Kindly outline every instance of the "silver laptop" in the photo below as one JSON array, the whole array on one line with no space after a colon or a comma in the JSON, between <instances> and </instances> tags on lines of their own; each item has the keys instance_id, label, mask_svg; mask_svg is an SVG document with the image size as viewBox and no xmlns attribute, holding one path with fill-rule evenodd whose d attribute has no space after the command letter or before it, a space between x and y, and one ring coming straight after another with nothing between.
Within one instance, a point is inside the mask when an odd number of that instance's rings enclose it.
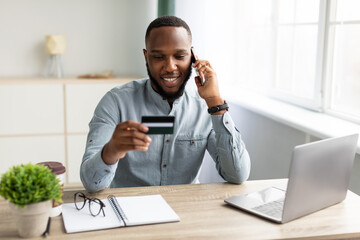
<instances>
[{"instance_id":1,"label":"silver laptop","mask_svg":"<svg viewBox=\"0 0 360 240\"><path fill-rule=\"evenodd\" d=\"M293 149L293 154L289 172L289 177L286 190L276 187L272 187L253 193L231 197L225 200L226 203L246 211L279 223L285 223L298 218L343 201L346 196L357 145L358 134L348 136L332 138L297 146Z\"/></svg>"}]
</instances>

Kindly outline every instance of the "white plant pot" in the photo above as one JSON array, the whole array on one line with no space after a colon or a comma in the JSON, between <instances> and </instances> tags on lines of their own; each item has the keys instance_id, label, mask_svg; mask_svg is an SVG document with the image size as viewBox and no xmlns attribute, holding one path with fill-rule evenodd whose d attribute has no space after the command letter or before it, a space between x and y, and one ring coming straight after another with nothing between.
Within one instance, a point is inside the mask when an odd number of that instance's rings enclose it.
<instances>
[{"instance_id":1,"label":"white plant pot","mask_svg":"<svg viewBox=\"0 0 360 240\"><path fill-rule=\"evenodd\" d=\"M50 215L50 211L52 206L52 200L44 201L43 202L35 203L27 205L23 208L19 208L19 207L10 202L9 204L14 216L19 236L25 238L38 237L42 235L45 231L47 226L48 219Z\"/></svg>"}]
</instances>

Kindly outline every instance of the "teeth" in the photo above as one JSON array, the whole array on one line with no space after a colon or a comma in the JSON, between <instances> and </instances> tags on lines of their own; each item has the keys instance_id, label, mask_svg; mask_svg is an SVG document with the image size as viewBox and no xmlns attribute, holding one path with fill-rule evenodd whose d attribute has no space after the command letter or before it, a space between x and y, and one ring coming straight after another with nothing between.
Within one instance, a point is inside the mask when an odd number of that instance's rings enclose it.
<instances>
[{"instance_id":1,"label":"teeth","mask_svg":"<svg viewBox=\"0 0 360 240\"><path fill-rule=\"evenodd\" d=\"M175 78L162 78L166 81L171 82L175 80L176 80L176 76Z\"/></svg>"}]
</instances>

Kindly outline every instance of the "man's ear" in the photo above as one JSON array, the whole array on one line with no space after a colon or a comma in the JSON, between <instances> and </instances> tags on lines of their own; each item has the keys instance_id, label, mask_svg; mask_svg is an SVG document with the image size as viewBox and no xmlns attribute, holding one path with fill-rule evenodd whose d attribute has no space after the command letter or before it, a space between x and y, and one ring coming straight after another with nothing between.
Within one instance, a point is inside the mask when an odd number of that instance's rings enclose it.
<instances>
[{"instance_id":1,"label":"man's ear","mask_svg":"<svg viewBox=\"0 0 360 240\"><path fill-rule=\"evenodd\" d=\"M143 49L143 53L145 58L146 65L148 62L147 59L148 61L147 54L147 50L145 49Z\"/></svg>"}]
</instances>

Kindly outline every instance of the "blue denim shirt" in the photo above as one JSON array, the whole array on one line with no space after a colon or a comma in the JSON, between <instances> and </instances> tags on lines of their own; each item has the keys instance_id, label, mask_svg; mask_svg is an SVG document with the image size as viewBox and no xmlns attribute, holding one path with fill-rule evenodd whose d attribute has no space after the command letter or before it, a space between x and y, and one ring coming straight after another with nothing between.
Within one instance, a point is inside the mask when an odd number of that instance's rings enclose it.
<instances>
[{"instance_id":1,"label":"blue denim shirt","mask_svg":"<svg viewBox=\"0 0 360 240\"><path fill-rule=\"evenodd\" d=\"M226 180L233 183L240 183L248 179L250 168L250 159L240 135L227 111L224 115L208 115L206 102L201 98L194 87L187 86L182 96L174 101L172 109L166 100L153 90L149 79L143 79L128 83L110 90L101 100L95 110L93 118L89 124L90 130L88 135L85 153L82 161L80 173L82 182L87 191L93 192L110 187L126 187L160 185L188 184L198 182L198 175L206 149L215 161L218 172ZM140 122L143 115L168 115L175 116L174 133L163 135L149 135L152 140L147 152L137 151L128 152L124 158L120 159L116 164L108 165L103 162L101 155L102 148L110 139L117 124L129 120Z\"/></svg>"}]
</instances>

